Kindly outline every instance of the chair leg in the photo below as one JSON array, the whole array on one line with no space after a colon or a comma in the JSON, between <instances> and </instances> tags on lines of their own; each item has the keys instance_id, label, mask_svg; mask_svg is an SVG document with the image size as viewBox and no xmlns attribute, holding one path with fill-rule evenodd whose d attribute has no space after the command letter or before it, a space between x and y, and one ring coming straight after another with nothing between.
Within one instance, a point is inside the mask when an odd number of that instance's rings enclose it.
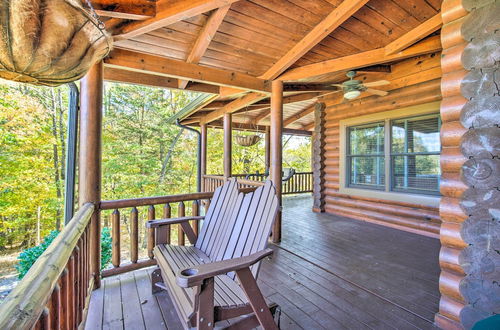
<instances>
[{"instance_id":1,"label":"chair leg","mask_svg":"<svg viewBox=\"0 0 500 330\"><path fill-rule=\"evenodd\" d=\"M276 330L279 328L274 321L273 316L254 278L252 273L248 267L243 269L236 271L240 284L247 297L256 317L262 327L266 330Z\"/></svg>"},{"instance_id":2,"label":"chair leg","mask_svg":"<svg viewBox=\"0 0 500 330\"><path fill-rule=\"evenodd\" d=\"M163 283L163 278L162 280L161 271L159 267L152 272L152 293L154 294L160 292L161 292L162 289L155 284L157 283Z\"/></svg>"},{"instance_id":3,"label":"chair leg","mask_svg":"<svg viewBox=\"0 0 500 330\"><path fill-rule=\"evenodd\" d=\"M222 330L243 330L256 328L260 324L254 313L250 315L242 318L235 322L233 322L228 326L221 329ZM281 312L279 307L276 303L271 303L268 307L275 320L275 323L279 326L279 319Z\"/></svg>"},{"instance_id":4,"label":"chair leg","mask_svg":"<svg viewBox=\"0 0 500 330\"><path fill-rule=\"evenodd\" d=\"M198 296L197 313L197 330L214 329L214 278L210 278L205 280L204 280L202 285L198 288L199 292Z\"/></svg>"}]
</instances>

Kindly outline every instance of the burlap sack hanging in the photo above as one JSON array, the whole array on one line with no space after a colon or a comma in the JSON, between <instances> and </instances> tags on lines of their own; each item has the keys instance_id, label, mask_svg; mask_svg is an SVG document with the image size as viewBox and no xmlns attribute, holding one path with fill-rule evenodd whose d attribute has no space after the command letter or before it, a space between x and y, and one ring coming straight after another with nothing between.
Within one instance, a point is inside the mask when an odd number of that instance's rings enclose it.
<instances>
[{"instance_id":1,"label":"burlap sack hanging","mask_svg":"<svg viewBox=\"0 0 500 330\"><path fill-rule=\"evenodd\" d=\"M55 86L77 80L84 76L92 65L107 55L111 49L112 39L106 32L104 26L94 15L83 8L80 0L0 0L0 78L40 85Z\"/></svg>"}]
</instances>

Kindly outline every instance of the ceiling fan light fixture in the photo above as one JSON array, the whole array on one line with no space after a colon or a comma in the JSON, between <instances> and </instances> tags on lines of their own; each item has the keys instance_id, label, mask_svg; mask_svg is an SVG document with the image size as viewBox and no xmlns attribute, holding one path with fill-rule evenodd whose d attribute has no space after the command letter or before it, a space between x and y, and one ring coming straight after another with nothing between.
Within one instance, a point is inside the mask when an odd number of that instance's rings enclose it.
<instances>
[{"instance_id":1,"label":"ceiling fan light fixture","mask_svg":"<svg viewBox=\"0 0 500 330\"><path fill-rule=\"evenodd\" d=\"M344 94L344 98L350 100L357 98L361 93L359 90L353 90L349 91L346 91Z\"/></svg>"}]
</instances>

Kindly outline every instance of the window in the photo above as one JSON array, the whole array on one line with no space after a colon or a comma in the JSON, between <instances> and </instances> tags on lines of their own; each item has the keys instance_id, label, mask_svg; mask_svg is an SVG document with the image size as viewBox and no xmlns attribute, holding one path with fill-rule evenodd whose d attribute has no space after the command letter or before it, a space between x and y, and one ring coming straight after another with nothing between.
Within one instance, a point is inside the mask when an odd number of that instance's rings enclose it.
<instances>
[{"instance_id":1,"label":"window","mask_svg":"<svg viewBox=\"0 0 500 330\"><path fill-rule=\"evenodd\" d=\"M354 188L373 189L385 191L439 195L440 167L439 161L440 149L440 119L438 114L390 120L390 119L373 123L347 127L346 170L346 186ZM385 178L389 176L389 182Z\"/></svg>"},{"instance_id":2,"label":"window","mask_svg":"<svg viewBox=\"0 0 500 330\"><path fill-rule=\"evenodd\" d=\"M381 122L372 124L360 126L349 127L348 130L349 147L347 156L349 173L348 177L350 186L379 189L384 189L385 185L385 169L384 143L385 135L384 122Z\"/></svg>"},{"instance_id":3,"label":"window","mask_svg":"<svg viewBox=\"0 0 500 330\"><path fill-rule=\"evenodd\" d=\"M437 194L439 191L440 169L439 157L440 153L440 137L439 137L440 125L439 116L428 116L426 117L420 117L395 120L391 122L391 142L392 190L417 193L433 193Z\"/></svg>"}]
</instances>

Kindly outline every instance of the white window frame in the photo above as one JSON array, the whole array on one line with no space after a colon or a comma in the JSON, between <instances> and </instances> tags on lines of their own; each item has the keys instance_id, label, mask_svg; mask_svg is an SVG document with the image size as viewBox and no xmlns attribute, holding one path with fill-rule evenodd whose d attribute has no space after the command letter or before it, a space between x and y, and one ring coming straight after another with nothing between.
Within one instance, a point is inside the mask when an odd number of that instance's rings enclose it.
<instances>
[{"instance_id":1,"label":"white window frame","mask_svg":"<svg viewBox=\"0 0 500 330\"><path fill-rule=\"evenodd\" d=\"M347 143L348 139L347 135L348 127L382 121L386 123L384 153L386 162L390 160L391 148L391 135L390 124L392 120L423 115L430 115L439 113L440 106L440 102L433 102L425 104L414 106L362 116L345 119L339 122L340 143L339 170L339 192L343 194L401 202L437 207L439 206L440 196L419 194L406 192L392 191L390 185L391 180L390 165L385 165L385 190L368 189L349 187L347 183L347 171L346 166L347 160L346 153L348 148Z\"/></svg>"}]
</instances>

